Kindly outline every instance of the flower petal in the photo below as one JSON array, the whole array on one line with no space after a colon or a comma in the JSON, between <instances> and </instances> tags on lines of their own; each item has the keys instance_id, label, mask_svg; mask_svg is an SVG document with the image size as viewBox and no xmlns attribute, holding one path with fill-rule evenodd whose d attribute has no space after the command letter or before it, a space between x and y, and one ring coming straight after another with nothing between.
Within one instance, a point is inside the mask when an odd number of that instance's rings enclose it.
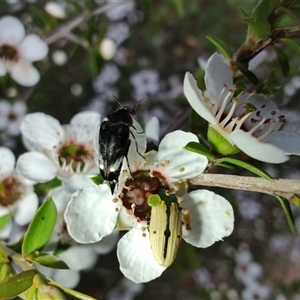
<instances>
[{"instance_id":1,"label":"flower petal","mask_svg":"<svg viewBox=\"0 0 300 300\"><path fill-rule=\"evenodd\" d=\"M17 162L17 169L20 174L25 178L31 180L35 182L46 182L52 180L57 174L58 169L54 162L42 153L38 152L27 152L29 153L21 154Z\"/></svg>"},{"instance_id":2,"label":"flower petal","mask_svg":"<svg viewBox=\"0 0 300 300\"><path fill-rule=\"evenodd\" d=\"M73 193L80 189L84 187L94 186L95 185L92 181L87 175L83 174L75 174L70 177L71 178L64 179L62 185L64 189L70 193Z\"/></svg>"},{"instance_id":3,"label":"flower petal","mask_svg":"<svg viewBox=\"0 0 300 300\"><path fill-rule=\"evenodd\" d=\"M0 43L3 44L15 45L21 42L25 36L25 30L24 26L19 19L16 18L12 16L5 16L1 18L0 23Z\"/></svg>"},{"instance_id":4,"label":"flower petal","mask_svg":"<svg viewBox=\"0 0 300 300\"><path fill-rule=\"evenodd\" d=\"M215 53L208 59L205 77L205 83L211 103L215 104L216 103L223 88L225 83L230 90L233 86L233 80L231 72L227 61L225 57L219 53Z\"/></svg>"},{"instance_id":5,"label":"flower petal","mask_svg":"<svg viewBox=\"0 0 300 300\"><path fill-rule=\"evenodd\" d=\"M22 226L23 226L29 223L38 209L38 198L36 194L32 192L24 196L21 200L17 211L14 216L16 223Z\"/></svg>"},{"instance_id":6,"label":"flower petal","mask_svg":"<svg viewBox=\"0 0 300 300\"><path fill-rule=\"evenodd\" d=\"M53 277L52 275L53 280L57 282L66 287L71 288L75 288L78 284L80 280L80 272L76 270L55 270Z\"/></svg>"},{"instance_id":7,"label":"flower petal","mask_svg":"<svg viewBox=\"0 0 300 300\"><path fill-rule=\"evenodd\" d=\"M284 151L286 155L300 155L300 133L297 132L285 131L282 130L277 132L273 135L271 137L267 142L273 145L278 147Z\"/></svg>"},{"instance_id":8,"label":"flower petal","mask_svg":"<svg viewBox=\"0 0 300 300\"><path fill-rule=\"evenodd\" d=\"M145 132L147 140L149 141L149 140L158 144L159 140L159 121L157 117L153 116L152 116L150 120L146 123L145 128Z\"/></svg>"},{"instance_id":9,"label":"flower petal","mask_svg":"<svg viewBox=\"0 0 300 300\"><path fill-rule=\"evenodd\" d=\"M11 174L13 172L15 165L15 157L12 151L8 148L4 147L0 147L0 177L4 177Z\"/></svg>"},{"instance_id":10,"label":"flower petal","mask_svg":"<svg viewBox=\"0 0 300 300\"><path fill-rule=\"evenodd\" d=\"M48 47L47 43L43 41L40 37L35 34L28 34L22 42L21 41L20 48L21 54L23 58L24 59L30 62L38 61L44 59L48 53Z\"/></svg>"},{"instance_id":11,"label":"flower petal","mask_svg":"<svg viewBox=\"0 0 300 300\"><path fill-rule=\"evenodd\" d=\"M231 139L238 148L251 157L258 160L269 163L282 163L288 160L288 156L285 155L284 151L277 147L271 144L258 141L257 139L251 136L252 135L241 130L236 130L229 135Z\"/></svg>"},{"instance_id":12,"label":"flower petal","mask_svg":"<svg viewBox=\"0 0 300 300\"><path fill-rule=\"evenodd\" d=\"M192 74L188 72L186 72L184 80L184 94L192 108L204 119L210 123L212 124L216 124L216 120L207 107L204 101L201 90L198 88L197 83Z\"/></svg>"},{"instance_id":13,"label":"flower petal","mask_svg":"<svg viewBox=\"0 0 300 300\"><path fill-rule=\"evenodd\" d=\"M76 134L76 141L79 142L88 142L93 141L94 138L98 128L100 124L100 120L101 116L99 113L91 111L85 111L87 112L82 112L77 114L71 119L70 123L72 127L72 128Z\"/></svg>"},{"instance_id":14,"label":"flower petal","mask_svg":"<svg viewBox=\"0 0 300 300\"><path fill-rule=\"evenodd\" d=\"M204 171L208 163L207 157L182 149L186 144L193 141L198 143L199 141L196 135L178 130L166 135L161 142L159 146L158 157L158 162L163 162L168 159L171 162L165 166L165 170L168 171L170 177L177 178L191 178L200 174Z\"/></svg>"},{"instance_id":15,"label":"flower petal","mask_svg":"<svg viewBox=\"0 0 300 300\"><path fill-rule=\"evenodd\" d=\"M119 239L119 232L118 230L114 230L112 233L104 237L103 238L102 240L96 243L88 245L91 246L93 246L93 252L94 250L97 254L101 254L103 255L108 253L109 252L116 246Z\"/></svg>"},{"instance_id":16,"label":"flower petal","mask_svg":"<svg viewBox=\"0 0 300 300\"><path fill-rule=\"evenodd\" d=\"M129 279L136 283L148 282L160 276L166 267L159 265L156 261L153 255L151 248L149 236L148 232L133 228L126 234L121 238L118 244L117 253L118 258L120 263L120 269L123 274Z\"/></svg>"},{"instance_id":17,"label":"flower petal","mask_svg":"<svg viewBox=\"0 0 300 300\"><path fill-rule=\"evenodd\" d=\"M31 113L26 116L21 126L21 132L25 137L31 144L35 145L35 150L40 151L44 149L52 149L56 147L63 138L64 134L63 129L59 122L54 118L46 114L42 113Z\"/></svg>"},{"instance_id":18,"label":"flower petal","mask_svg":"<svg viewBox=\"0 0 300 300\"><path fill-rule=\"evenodd\" d=\"M234 226L234 213L231 204L223 197L207 190L196 190L184 196L182 207L186 208L190 211L191 225L191 230L187 230L183 224L183 237L185 241L197 247L205 248L210 246L217 241L222 240L222 238L228 236L232 233Z\"/></svg>"},{"instance_id":19,"label":"flower petal","mask_svg":"<svg viewBox=\"0 0 300 300\"><path fill-rule=\"evenodd\" d=\"M40 79L40 77L39 73L35 67L29 62L24 60L20 60L9 69L10 74L13 79L19 84L26 87L30 87L35 85L36 84L37 84Z\"/></svg>"},{"instance_id":20,"label":"flower petal","mask_svg":"<svg viewBox=\"0 0 300 300\"><path fill-rule=\"evenodd\" d=\"M73 194L71 200L68 204L64 217L67 224L68 230L73 239L80 243L91 243L99 241L105 236L109 235L113 230L115 226L121 204L120 201L116 203L113 202L111 191L109 185L103 184L99 186L87 187L79 190Z\"/></svg>"}]
</instances>

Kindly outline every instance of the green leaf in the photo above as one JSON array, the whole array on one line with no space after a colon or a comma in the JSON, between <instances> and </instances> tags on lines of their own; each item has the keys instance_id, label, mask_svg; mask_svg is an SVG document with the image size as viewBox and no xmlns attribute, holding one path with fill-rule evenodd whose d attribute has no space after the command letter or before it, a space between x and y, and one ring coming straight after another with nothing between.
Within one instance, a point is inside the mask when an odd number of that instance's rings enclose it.
<instances>
[{"instance_id":1,"label":"green leaf","mask_svg":"<svg viewBox=\"0 0 300 300\"><path fill-rule=\"evenodd\" d=\"M8 223L11 219L11 214L6 214L8 215L1 216L0 219L0 230L2 230Z\"/></svg>"},{"instance_id":2,"label":"green leaf","mask_svg":"<svg viewBox=\"0 0 300 300\"><path fill-rule=\"evenodd\" d=\"M288 76L290 69L288 58L284 52L278 46L274 45L273 44L273 48L275 51L280 65L282 73L285 77Z\"/></svg>"},{"instance_id":3,"label":"green leaf","mask_svg":"<svg viewBox=\"0 0 300 300\"><path fill-rule=\"evenodd\" d=\"M300 54L300 48L299 44L294 41L294 40L287 38L282 38L281 41L283 42L296 52L299 56Z\"/></svg>"},{"instance_id":4,"label":"green leaf","mask_svg":"<svg viewBox=\"0 0 300 300\"><path fill-rule=\"evenodd\" d=\"M211 160L214 160L215 158L215 156L211 153L210 152L205 146L199 143L195 142L190 142L183 148L189 151L197 153L203 155L207 157Z\"/></svg>"},{"instance_id":5,"label":"green leaf","mask_svg":"<svg viewBox=\"0 0 300 300\"><path fill-rule=\"evenodd\" d=\"M9 261L9 260L4 250L1 246L1 243L0 245L0 263L8 263Z\"/></svg>"},{"instance_id":6,"label":"green leaf","mask_svg":"<svg viewBox=\"0 0 300 300\"><path fill-rule=\"evenodd\" d=\"M247 170L259 176L268 180L272 181L273 179L268 173L261 169L243 161L233 158L228 157L224 157L215 161L216 165L217 164L225 162L238 166Z\"/></svg>"},{"instance_id":7,"label":"green leaf","mask_svg":"<svg viewBox=\"0 0 300 300\"><path fill-rule=\"evenodd\" d=\"M248 64L246 65L243 63L236 61L235 60L235 64L247 79L254 85L258 85L260 82L256 76L255 74L248 70Z\"/></svg>"},{"instance_id":8,"label":"green leaf","mask_svg":"<svg viewBox=\"0 0 300 300\"><path fill-rule=\"evenodd\" d=\"M102 184L104 181L103 177L99 174L99 175L92 177L90 179L92 182L98 185Z\"/></svg>"},{"instance_id":9,"label":"green leaf","mask_svg":"<svg viewBox=\"0 0 300 300\"><path fill-rule=\"evenodd\" d=\"M54 228L57 216L56 206L52 199L47 199L38 210L36 214L31 222L27 231L25 234L23 243L22 248L22 254L27 255L35 251L39 251L43 249L49 240L51 236L52 232Z\"/></svg>"},{"instance_id":10,"label":"green leaf","mask_svg":"<svg viewBox=\"0 0 300 300\"><path fill-rule=\"evenodd\" d=\"M69 269L69 268L65 262L63 261L58 257L51 254L45 253L38 253L37 255L33 254L34 255L29 255L29 258L31 261L50 268L57 269Z\"/></svg>"},{"instance_id":11,"label":"green leaf","mask_svg":"<svg viewBox=\"0 0 300 300\"><path fill-rule=\"evenodd\" d=\"M252 12L251 16L259 20L266 20L268 19L270 14L275 7L274 8L274 4L276 4L276 1L262 0L260 0L254 8Z\"/></svg>"},{"instance_id":12,"label":"green leaf","mask_svg":"<svg viewBox=\"0 0 300 300\"><path fill-rule=\"evenodd\" d=\"M76 299L87 300L97 300L94 298L89 296L73 290L63 286L58 283L52 281L47 284L50 285L55 286L62 290L64 292L72 296ZM68 298L69 300L69 297Z\"/></svg>"},{"instance_id":13,"label":"green leaf","mask_svg":"<svg viewBox=\"0 0 300 300\"><path fill-rule=\"evenodd\" d=\"M10 277L5 280L0 282L0 299L5 299L15 297L17 296L31 287L33 278L37 272L36 270L28 270L17 274L17 275Z\"/></svg>"},{"instance_id":14,"label":"green leaf","mask_svg":"<svg viewBox=\"0 0 300 300\"><path fill-rule=\"evenodd\" d=\"M35 193L39 194L43 194L48 192L56 187L60 186L62 182L60 179L56 178L52 179L54 180L48 181L50 182L36 184L34 188L35 192Z\"/></svg>"},{"instance_id":15,"label":"green leaf","mask_svg":"<svg viewBox=\"0 0 300 300\"><path fill-rule=\"evenodd\" d=\"M296 235L297 235L297 230L295 224L295 223L292 212L290 206L290 204L288 200L280 196L276 196L276 197L279 201L285 213L289 227L293 234Z\"/></svg>"},{"instance_id":16,"label":"green leaf","mask_svg":"<svg viewBox=\"0 0 300 300\"><path fill-rule=\"evenodd\" d=\"M247 39L247 40L251 40L251 41L256 43L265 39L268 37L271 31L271 26L268 22L256 19L256 18L251 17L249 18L245 18L244 21L248 24Z\"/></svg>"},{"instance_id":17,"label":"green leaf","mask_svg":"<svg viewBox=\"0 0 300 300\"><path fill-rule=\"evenodd\" d=\"M222 40L216 37L214 37L206 36L207 39L218 49L228 58L230 58L232 57L232 53L230 47Z\"/></svg>"}]
</instances>

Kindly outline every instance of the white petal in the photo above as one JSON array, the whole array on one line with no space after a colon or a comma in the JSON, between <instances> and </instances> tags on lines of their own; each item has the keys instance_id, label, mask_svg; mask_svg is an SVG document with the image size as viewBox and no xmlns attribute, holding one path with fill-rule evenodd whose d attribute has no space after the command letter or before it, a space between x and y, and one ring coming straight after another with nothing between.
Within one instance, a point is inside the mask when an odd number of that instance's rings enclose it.
<instances>
[{"instance_id":1,"label":"white petal","mask_svg":"<svg viewBox=\"0 0 300 300\"><path fill-rule=\"evenodd\" d=\"M166 267L159 265L156 261L154 257L151 249L149 235L147 231L143 231L133 228L126 234L121 238L118 244L117 253L118 258L120 263L120 269L123 274L129 279L136 283L148 282L160 276Z\"/></svg>"},{"instance_id":2,"label":"white petal","mask_svg":"<svg viewBox=\"0 0 300 300\"><path fill-rule=\"evenodd\" d=\"M90 187L95 185L92 181L87 175L83 174L75 174L70 177L71 178L64 179L62 185L64 189L70 193L73 193L80 189L84 187Z\"/></svg>"},{"instance_id":3,"label":"white petal","mask_svg":"<svg viewBox=\"0 0 300 300\"><path fill-rule=\"evenodd\" d=\"M60 186L52 190L51 196L55 204L57 209L57 213L59 214L64 212L68 203L71 199L71 194L67 192Z\"/></svg>"},{"instance_id":4,"label":"white petal","mask_svg":"<svg viewBox=\"0 0 300 300\"><path fill-rule=\"evenodd\" d=\"M55 270L55 272L53 276L52 275L53 280L57 282L66 287L71 288L75 288L79 282L80 280L80 272L76 270L70 270L66 269L68 270Z\"/></svg>"},{"instance_id":5,"label":"white petal","mask_svg":"<svg viewBox=\"0 0 300 300\"><path fill-rule=\"evenodd\" d=\"M205 169L208 163L207 157L182 149L186 144L193 141L198 143L199 141L196 135L178 130L166 135L161 142L159 146L158 157L159 162L163 162L168 159L170 162L165 168L166 171L168 171L168 175L174 178L191 178L202 173ZM183 167L185 169L180 169Z\"/></svg>"},{"instance_id":6,"label":"white petal","mask_svg":"<svg viewBox=\"0 0 300 300\"><path fill-rule=\"evenodd\" d=\"M288 131L284 131L282 130L277 132L273 135L271 137L267 142L278 147L284 151L286 155L300 155L300 133L296 132Z\"/></svg>"},{"instance_id":7,"label":"white petal","mask_svg":"<svg viewBox=\"0 0 300 300\"><path fill-rule=\"evenodd\" d=\"M265 143L260 142L255 138L251 136L252 135L241 130L236 130L229 135L231 139L237 147L249 156L253 158L264 162L271 163L282 163L288 160L288 156L285 155L284 151L277 147L271 144Z\"/></svg>"},{"instance_id":8,"label":"white petal","mask_svg":"<svg viewBox=\"0 0 300 300\"><path fill-rule=\"evenodd\" d=\"M217 53L215 53L208 59L206 72L205 77L205 84L211 101L214 105L216 103L221 92L225 83L229 89L233 87L233 81L231 72L228 63L227 59L222 55Z\"/></svg>"},{"instance_id":9,"label":"white petal","mask_svg":"<svg viewBox=\"0 0 300 300\"><path fill-rule=\"evenodd\" d=\"M64 135L62 126L60 124L56 119L46 114L42 113L31 113L26 116L21 126L21 131L27 140L35 146L35 150L40 151L44 149L52 149L56 147L63 138Z\"/></svg>"},{"instance_id":10,"label":"white petal","mask_svg":"<svg viewBox=\"0 0 300 300\"><path fill-rule=\"evenodd\" d=\"M155 117L151 117L151 118L146 124L145 129L145 133L148 141L153 141L158 144L159 138L159 122L158 118L154 116Z\"/></svg>"},{"instance_id":11,"label":"white petal","mask_svg":"<svg viewBox=\"0 0 300 300\"><path fill-rule=\"evenodd\" d=\"M92 251L92 247L86 247L90 245L78 245L76 246L72 246L67 249L59 254L59 257L68 265L70 269L75 270L82 270L91 268L96 263L97 259L97 254Z\"/></svg>"},{"instance_id":12,"label":"white petal","mask_svg":"<svg viewBox=\"0 0 300 300\"><path fill-rule=\"evenodd\" d=\"M47 43L43 41L40 37L35 34L28 34L25 38L21 43L19 47L20 47L21 54L23 59L32 62L41 60L45 58L48 53L48 47Z\"/></svg>"},{"instance_id":13,"label":"white petal","mask_svg":"<svg viewBox=\"0 0 300 300\"><path fill-rule=\"evenodd\" d=\"M186 208L190 211L191 221L191 230L186 230L185 224L183 227L183 237L185 241L197 247L205 248L210 246L217 241L222 240L222 238L228 236L232 233L234 226L234 213L231 204L223 197L207 190L196 190L184 196L184 200L182 204L182 208Z\"/></svg>"},{"instance_id":14,"label":"white petal","mask_svg":"<svg viewBox=\"0 0 300 300\"><path fill-rule=\"evenodd\" d=\"M87 112L82 112L77 114L71 119L70 124L72 125L72 129L74 130L76 134L76 138L77 142L88 142L92 141L100 124L100 120L101 116L99 113L86 111Z\"/></svg>"},{"instance_id":15,"label":"white petal","mask_svg":"<svg viewBox=\"0 0 300 300\"><path fill-rule=\"evenodd\" d=\"M36 84L37 84L40 79L40 77L39 73L35 67L29 62L22 60L12 66L9 71L12 78L19 84L26 87L30 87L35 85Z\"/></svg>"},{"instance_id":16,"label":"white petal","mask_svg":"<svg viewBox=\"0 0 300 300\"><path fill-rule=\"evenodd\" d=\"M38 198L36 194L34 193L30 193L26 195L25 195L20 202L19 205L18 209L14 217L17 224L23 226L29 223L33 217L38 208Z\"/></svg>"},{"instance_id":17,"label":"white petal","mask_svg":"<svg viewBox=\"0 0 300 300\"><path fill-rule=\"evenodd\" d=\"M8 175L12 173L14 169L15 165L15 157L12 151L8 148L4 147L0 147L0 177L3 177Z\"/></svg>"},{"instance_id":18,"label":"white petal","mask_svg":"<svg viewBox=\"0 0 300 300\"><path fill-rule=\"evenodd\" d=\"M90 243L99 241L105 236L110 234L115 227L119 208L121 204L120 202L114 203L110 188L108 185L103 184L98 186L84 188L73 194L70 202L69 202L64 216L66 221L69 233L78 243Z\"/></svg>"},{"instance_id":19,"label":"white petal","mask_svg":"<svg viewBox=\"0 0 300 300\"><path fill-rule=\"evenodd\" d=\"M188 101L191 106L195 111L198 114L204 119L210 123L212 124L216 124L217 123L214 117L206 106L201 90L198 88L197 83L192 74L188 72L186 72L184 80L184 94Z\"/></svg>"},{"instance_id":20,"label":"white petal","mask_svg":"<svg viewBox=\"0 0 300 300\"><path fill-rule=\"evenodd\" d=\"M27 152L29 153L22 154L19 158L17 162L17 169L20 174L25 178L31 180L35 182L46 182L52 180L57 174L58 169L56 165L46 156L42 153L38 152Z\"/></svg>"},{"instance_id":21,"label":"white petal","mask_svg":"<svg viewBox=\"0 0 300 300\"><path fill-rule=\"evenodd\" d=\"M100 241L94 244L92 244L93 248L94 251L98 254L106 254L109 252L116 246L119 239L119 232L118 230L114 230L111 234L106 236Z\"/></svg>"},{"instance_id":22,"label":"white petal","mask_svg":"<svg viewBox=\"0 0 300 300\"><path fill-rule=\"evenodd\" d=\"M12 16L5 16L1 18L0 23L0 42L1 44L5 43L13 45L20 43L25 36L25 31L24 26L19 19L16 18Z\"/></svg>"}]
</instances>

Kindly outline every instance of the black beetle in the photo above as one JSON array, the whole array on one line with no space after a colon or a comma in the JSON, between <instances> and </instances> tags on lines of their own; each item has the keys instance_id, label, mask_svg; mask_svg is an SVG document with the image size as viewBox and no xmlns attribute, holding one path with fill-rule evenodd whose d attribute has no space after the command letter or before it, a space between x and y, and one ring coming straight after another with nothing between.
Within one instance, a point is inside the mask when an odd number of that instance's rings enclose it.
<instances>
[{"instance_id":1,"label":"black beetle","mask_svg":"<svg viewBox=\"0 0 300 300\"><path fill-rule=\"evenodd\" d=\"M132 115L135 115L135 110L136 106L133 107L129 106L124 106L119 103L120 105L116 110L106 117L103 120L100 127L98 139L99 159L99 165L101 176L111 184L112 193L119 176L121 169L124 157L127 159L128 168L129 165L127 156L131 142L130 139L130 134L135 138L129 127L136 129L133 125ZM137 147L137 141L135 146ZM141 155L137 149L137 152Z\"/></svg>"}]
</instances>

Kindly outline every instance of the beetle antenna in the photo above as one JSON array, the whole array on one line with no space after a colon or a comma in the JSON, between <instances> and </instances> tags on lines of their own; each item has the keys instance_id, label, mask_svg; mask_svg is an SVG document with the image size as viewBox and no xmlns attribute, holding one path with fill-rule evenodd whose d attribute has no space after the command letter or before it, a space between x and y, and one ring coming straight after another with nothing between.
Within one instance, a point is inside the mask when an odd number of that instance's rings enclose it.
<instances>
[{"instance_id":1,"label":"beetle antenna","mask_svg":"<svg viewBox=\"0 0 300 300\"><path fill-rule=\"evenodd\" d=\"M123 106L118 100L116 96L113 95L113 97L120 106Z\"/></svg>"},{"instance_id":2,"label":"beetle antenna","mask_svg":"<svg viewBox=\"0 0 300 300\"><path fill-rule=\"evenodd\" d=\"M132 110L135 114L135 110L140 103L147 98L143 98L139 101L138 102L132 109Z\"/></svg>"}]
</instances>

